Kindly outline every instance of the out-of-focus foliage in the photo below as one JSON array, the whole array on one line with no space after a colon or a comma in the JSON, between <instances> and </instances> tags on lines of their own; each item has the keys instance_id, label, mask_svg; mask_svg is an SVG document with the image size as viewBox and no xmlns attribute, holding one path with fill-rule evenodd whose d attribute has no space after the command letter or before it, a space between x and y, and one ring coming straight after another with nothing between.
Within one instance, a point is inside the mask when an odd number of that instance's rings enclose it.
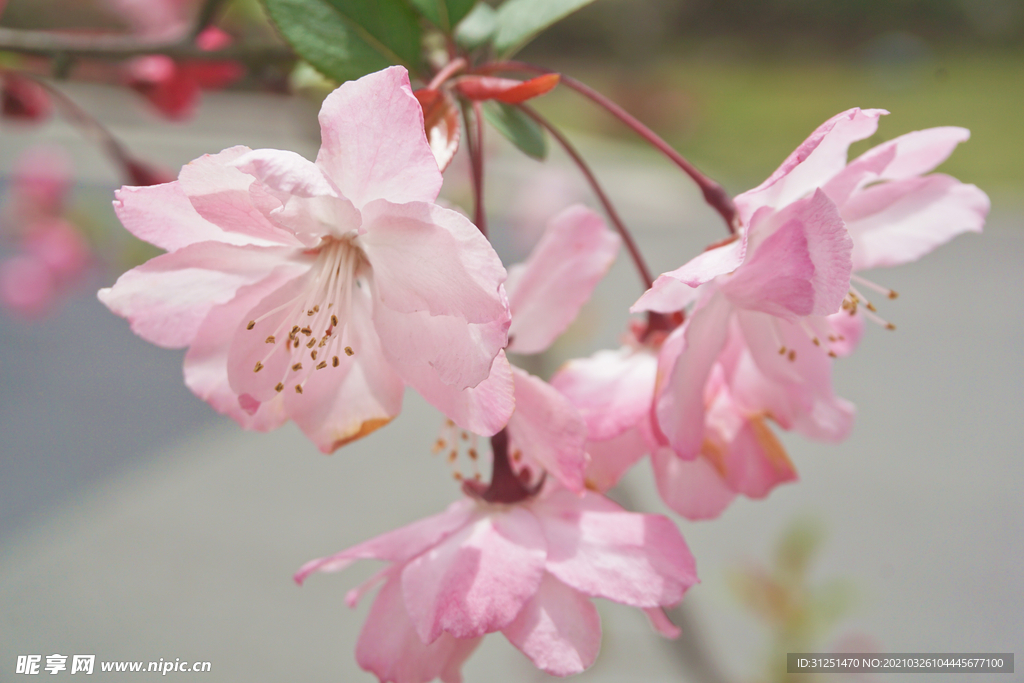
<instances>
[{"instance_id":1,"label":"out-of-focus foliage","mask_svg":"<svg viewBox=\"0 0 1024 683\"><path fill-rule=\"evenodd\" d=\"M498 28L494 40L494 47L498 54L507 57L514 53L544 30L570 14L593 2L595 0L507 0L497 9L497 20Z\"/></svg>"},{"instance_id":2,"label":"out-of-focus foliage","mask_svg":"<svg viewBox=\"0 0 1024 683\"><path fill-rule=\"evenodd\" d=\"M727 39L734 40L740 54L752 51L774 55L821 49L834 53L855 54L864 43L887 32L907 32L929 41L953 45L1024 45L1024 0L768 0L601 0L548 31L535 42L536 49L551 53L575 53L639 61L675 43Z\"/></svg>"},{"instance_id":3,"label":"out-of-focus foliage","mask_svg":"<svg viewBox=\"0 0 1024 683\"><path fill-rule=\"evenodd\" d=\"M809 680L816 678L806 674L790 677L784 670L785 652L817 652L827 643L832 631L840 620L847 616L853 604L854 593L851 583L841 579L816 583L811 576L814 563L821 553L824 534L822 526L812 518L797 519L786 528L777 543L772 564L766 567L749 566L730 575L730 587L743 606L765 626L771 639L765 666L765 680L781 682L792 679Z\"/></svg>"}]
</instances>

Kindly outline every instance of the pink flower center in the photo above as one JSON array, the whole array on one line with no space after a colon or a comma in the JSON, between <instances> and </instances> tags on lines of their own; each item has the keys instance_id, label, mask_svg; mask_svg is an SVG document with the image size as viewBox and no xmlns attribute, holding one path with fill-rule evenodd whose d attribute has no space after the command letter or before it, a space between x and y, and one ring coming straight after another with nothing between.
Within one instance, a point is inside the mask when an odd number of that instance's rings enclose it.
<instances>
[{"instance_id":1,"label":"pink flower center","mask_svg":"<svg viewBox=\"0 0 1024 683\"><path fill-rule=\"evenodd\" d=\"M305 286L297 296L248 323L247 330L262 334L263 330L256 332L255 327L268 318L279 318L279 322L265 341L270 348L266 355L254 365L253 372L261 372L276 352L289 355L284 376L276 378L275 391L282 392L286 385L293 385L296 393L302 393L304 385L313 371L340 367L346 358L355 354L351 339L352 335L346 328L353 308L353 290L365 286L363 279L359 277L361 268L366 264L366 258L359 246L354 243L355 237L325 237L317 251L317 257L306 280Z\"/></svg>"}]
</instances>

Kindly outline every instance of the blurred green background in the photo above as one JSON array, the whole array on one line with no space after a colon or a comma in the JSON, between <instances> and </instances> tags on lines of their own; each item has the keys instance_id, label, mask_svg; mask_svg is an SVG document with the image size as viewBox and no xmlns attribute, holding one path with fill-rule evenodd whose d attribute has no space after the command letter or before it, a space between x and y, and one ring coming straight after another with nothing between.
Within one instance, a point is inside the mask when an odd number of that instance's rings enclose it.
<instances>
[{"instance_id":1,"label":"blurred green background","mask_svg":"<svg viewBox=\"0 0 1024 683\"><path fill-rule=\"evenodd\" d=\"M892 113L882 121L877 138L855 146L854 154L878 142L912 130L941 125L969 127L973 140L959 148L942 170L986 189L1002 208L1020 208L1024 186L1024 136L1019 125L1024 104L1024 3L1019 0L738 0L599 0L556 26L521 53L522 58L564 70L613 97L735 193L761 182L814 128L833 115L852 106L886 108ZM633 138L630 131L563 88L538 103L559 122L584 131Z\"/></svg>"}]
</instances>

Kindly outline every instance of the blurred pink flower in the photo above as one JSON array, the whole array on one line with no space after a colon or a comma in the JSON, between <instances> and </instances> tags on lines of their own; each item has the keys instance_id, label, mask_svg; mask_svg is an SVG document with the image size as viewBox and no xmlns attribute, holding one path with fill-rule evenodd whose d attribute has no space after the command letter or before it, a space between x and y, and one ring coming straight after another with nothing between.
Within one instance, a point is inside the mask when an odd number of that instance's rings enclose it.
<instances>
[{"instance_id":1,"label":"blurred pink flower","mask_svg":"<svg viewBox=\"0 0 1024 683\"><path fill-rule=\"evenodd\" d=\"M581 496L551 485L540 495L514 505L494 505L468 498L454 503L447 511L303 566L294 578L300 583L315 571L340 571L359 559L382 559L392 564L347 595L350 606L375 585L383 582L357 644L357 662L384 682L421 683L439 676L446 683L461 681L460 667L484 634L500 631L540 669L560 677L586 670L596 659L601 637L599 617L589 598L600 597L643 609L660 632L672 637L679 634L660 609L678 603L697 580L694 559L674 524L663 516L627 512L606 498L590 491Z\"/></svg>"},{"instance_id":2,"label":"blurred pink flower","mask_svg":"<svg viewBox=\"0 0 1024 683\"><path fill-rule=\"evenodd\" d=\"M156 40L172 41L183 38L189 29L200 4L201 0L103 0L113 15L125 22L134 33Z\"/></svg>"},{"instance_id":3,"label":"blurred pink flower","mask_svg":"<svg viewBox=\"0 0 1024 683\"><path fill-rule=\"evenodd\" d=\"M4 72L0 78L0 100L2 100L2 113L5 118L31 122L40 122L46 120L52 113L53 105L49 94L46 89L33 80L12 72Z\"/></svg>"},{"instance_id":4,"label":"blurred pink flower","mask_svg":"<svg viewBox=\"0 0 1024 683\"><path fill-rule=\"evenodd\" d=\"M11 196L5 212L5 226L19 238L19 253L0 265L0 300L6 308L24 317L36 317L46 314L84 273L91 259L89 244L80 230L62 217L71 183L70 160L62 149L54 147L34 147L23 153L16 162L11 181Z\"/></svg>"},{"instance_id":5,"label":"blurred pink flower","mask_svg":"<svg viewBox=\"0 0 1024 683\"><path fill-rule=\"evenodd\" d=\"M7 308L25 317L38 317L50 311L59 299L84 272L90 261L90 250L88 242L77 228L63 219L54 218L32 225L25 236L20 254L0 264L0 299Z\"/></svg>"},{"instance_id":6,"label":"blurred pink flower","mask_svg":"<svg viewBox=\"0 0 1024 683\"><path fill-rule=\"evenodd\" d=\"M219 90L242 77L246 71L240 63L228 60L184 60L179 62L165 55L155 54L134 58L125 64L125 80L128 86L140 93L163 115L173 120L185 119L193 114L202 90ZM208 27L196 39L197 46L204 50L217 50L231 43L231 37L216 27Z\"/></svg>"},{"instance_id":7,"label":"blurred pink flower","mask_svg":"<svg viewBox=\"0 0 1024 683\"><path fill-rule=\"evenodd\" d=\"M326 99L320 114L323 142L315 164L291 152L238 147L198 159L183 168L177 182L143 188L123 187L114 203L120 220L133 234L170 251L127 273L98 296L115 312L129 319L136 334L166 347L190 347L185 360L185 381L195 393L248 429L269 430L291 418L326 453L387 423L399 412L405 385L411 385L465 429L489 436L503 427L512 411L512 377L503 352L510 318L502 284L507 274L488 242L464 216L433 204L442 178L424 135L422 114L402 67L393 67L341 86Z\"/></svg>"}]
</instances>

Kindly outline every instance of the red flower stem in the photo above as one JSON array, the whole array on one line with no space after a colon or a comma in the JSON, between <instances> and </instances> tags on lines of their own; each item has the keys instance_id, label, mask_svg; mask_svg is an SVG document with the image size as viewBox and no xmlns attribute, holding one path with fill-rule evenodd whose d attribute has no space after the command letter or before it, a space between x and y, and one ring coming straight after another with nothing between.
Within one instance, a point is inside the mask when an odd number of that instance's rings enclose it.
<instances>
[{"instance_id":1,"label":"red flower stem","mask_svg":"<svg viewBox=\"0 0 1024 683\"><path fill-rule=\"evenodd\" d=\"M478 131L482 124L477 107L472 109L473 115L470 115L471 109L469 103L462 101L463 118L466 128L466 139L467 147L470 158L471 182L474 198L474 221L481 233L486 237L487 231L483 194L483 169L482 146L482 131Z\"/></svg>"},{"instance_id":2,"label":"red flower stem","mask_svg":"<svg viewBox=\"0 0 1024 683\"><path fill-rule=\"evenodd\" d=\"M519 109L550 133L559 143L565 151L576 164L588 182L618 232L623 239L646 289L650 289L653 284L653 278L630 232L626 227L614 206L589 167L569 140L554 126L545 118L528 105L520 104Z\"/></svg>"},{"instance_id":3,"label":"red flower stem","mask_svg":"<svg viewBox=\"0 0 1024 683\"><path fill-rule=\"evenodd\" d=\"M481 103L475 100L472 104L476 137L475 147L477 154L477 175L478 199L475 209L475 215L476 223L486 237L487 229L484 196L484 161L483 120Z\"/></svg>"},{"instance_id":4,"label":"red flower stem","mask_svg":"<svg viewBox=\"0 0 1024 683\"><path fill-rule=\"evenodd\" d=\"M458 57L447 64L435 75L427 86L427 89L435 90L449 78L466 67L467 63L464 58Z\"/></svg>"},{"instance_id":5,"label":"red flower stem","mask_svg":"<svg viewBox=\"0 0 1024 683\"><path fill-rule=\"evenodd\" d=\"M730 233L735 234L740 224L738 213L731 197L719 184L702 173L659 136L613 101L576 79L561 74L561 83L586 97L606 110L639 135L683 170L700 188L706 202L720 214L726 223ZM519 61L505 61L483 65L475 70L479 72L508 71L519 71L542 74L552 73L552 70Z\"/></svg>"}]
</instances>

